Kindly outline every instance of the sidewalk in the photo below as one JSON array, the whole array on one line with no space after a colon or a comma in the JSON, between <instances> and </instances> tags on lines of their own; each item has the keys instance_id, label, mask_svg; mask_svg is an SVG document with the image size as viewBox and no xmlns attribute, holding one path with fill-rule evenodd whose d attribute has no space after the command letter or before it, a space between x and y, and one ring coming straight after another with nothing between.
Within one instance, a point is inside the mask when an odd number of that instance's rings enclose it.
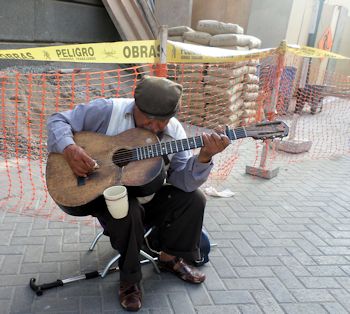
<instances>
[{"instance_id":1,"label":"sidewalk","mask_svg":"<svg viewBox=\"0 0 350 314\"><path fill-rule=\"evenodd\" d=\"M201 268L208 275L205 283L199 286L187 284L169 274L156 275L151 265L143 265L143 281L144 297L142 313L318 313L350 313L350 156L330 160L308 161L281 166L278 176L270 181L245 175L239 166L222 186L236 192L234 198L209 199L204 223L212 241L219 245L211 249L210 262ZM99 241L93 253L88 252L89 244L99 230L85 224L61 223L0 211L0 313L114 313L123 312L118 301L117 292L119 273L113 273L102 279L84 280L46 291L38 298L28 285L30 278L35 277L39 284L65 278L102 268L114 254L106 237Z\"/></svg>"}]
</instances>

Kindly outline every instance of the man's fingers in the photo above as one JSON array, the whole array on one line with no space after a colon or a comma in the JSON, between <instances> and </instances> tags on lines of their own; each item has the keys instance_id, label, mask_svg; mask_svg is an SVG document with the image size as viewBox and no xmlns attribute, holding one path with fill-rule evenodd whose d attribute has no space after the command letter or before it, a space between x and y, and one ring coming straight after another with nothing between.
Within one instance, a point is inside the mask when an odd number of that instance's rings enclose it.
<instances>
[{"instance_id":1,"label":"man's fingers","mask_svg":"<svg viewBox=\"0 0 350 314\"><path fill-rule=\"evenodd\" d=\"M214 133L209 135L210 134L203 133L202 135L204 146L201 150L201 157L205 156L205 158L209 160L210 158L218 153L222 152L230 143L230 141L227 136Z\"/></svg>"},{"instance_id":2,"label":"man's fingers","mask_svg":"<svg viewBox=\"0 0 350 314\"><path fill-rule=\"evenodd\" d=\"M84 149L75 144L74 144L67 146L63 153L73 172L78 176L87 176L88 173L92 172L95 168L96 162L91 158L89 156L84 150Z\"/></svg>"},{"instance_id":3,"label":"man's fingers","mask_svg":"<svg viewBox=\"0 0 350 314\"><path fill-rule=\"evenodd\" d=\"M81 155L80 158L76 159L73 163L74 172L80 176L85 176L90 172L92 171L92 166L89 165L94 163L89 160L89 157L86 158L85 156Z\"/></svg>"},{"instance_id":4,"label":"man's fingers","mask_svg":"<svg viewBox=\"0 0 350 314\"><path fill-rule=\"evenodd\" d=\"M86 174L87 173L90 171L90 167L85 161L81 159L78 159L73 161L72 165L75 171L77 172Z\"/></svg>"},{"instance_id":5,"label":"man's fingers","mask_svg":"<svg viewBox=\"0 0 350 314\"><path fill-rule=\"evenodd\" d=\"M213 154L215 154L224 150L230 143L230 141L227 136L214 133L210 135L206 134L203 134L205 149L209 152Z\"/></svg>"},{"instance_id":6,"label":"man's fingers","mask_svg":"<svg viewBox=\"0 0 350 314\"><path fill-rule=\"evenodd\" d=\"M211 139L214 144L217 148L218 149L222 150L223 149L227 146L224 145L226 145L225 136L216 134L217 133L215 133L211 135Z\"/></svg>"},{"instance_id":7,"label":"man's fingers","mask_svg":"<svg viewBox=\"0 0 350 314\"><path fill-rule=\"evenodd\" d=\"M80 154L80 161L83 167L86 172L90 172L95 169L96 161L91 158L83 149L81 149Z\"/></svg>"},{"instance_id":8,"label":"man's fingers","mask_svg":"<svg viewBox=\"0 0 350 314\"><path fill-rule=\"evenodd\" d=\"M93 163L92 157L91 159L88 154L81 148L79 152L79 158L85 162L87 163L91 162L89 163Z\"/></svg>"},{"instance_id":9,"label":"man's fingers","mask_svg":"<svg viewBox=\"0 0 350 314\"><path fill-rule=\"evenodd\" d=\"M83 170L79 168L74 168L73 171L77 176L86 177L87 175L86 171Z\"/></svg>"},{"instance_id":10,"label":"man's fingers","mask_svg":"<svg viewBox=\"0 0 350 314\"><path fill-rule=\"evenodd\" d=\"M220 134L221 139L223 142L225 147L226 147L230 144L230 140L227 136L222 134L221 136Z\"/></svg>"},{"instance_id":11,"label":"man's fingers","mask_svg":"<svg viewBox=\"0 0 350 314\"><path fill-rule=\"evenodd\" d=\"M210 149L211 143L212 145L211 141L212 142L211 138L209 134L204 133L203 135L204 145L205 148Z\"/></svg>"},{"instance_id":12,"label":"man's fingers","mask_svg":"<svg viewBox=\"0 0 350 314\"><path fill-rule=\"evenodd\" d=\"M95 165L95 161L89 158L89 160L84 160L84 163L86 171L91 171L93 170Z\"/></svg>"}]
</instances>

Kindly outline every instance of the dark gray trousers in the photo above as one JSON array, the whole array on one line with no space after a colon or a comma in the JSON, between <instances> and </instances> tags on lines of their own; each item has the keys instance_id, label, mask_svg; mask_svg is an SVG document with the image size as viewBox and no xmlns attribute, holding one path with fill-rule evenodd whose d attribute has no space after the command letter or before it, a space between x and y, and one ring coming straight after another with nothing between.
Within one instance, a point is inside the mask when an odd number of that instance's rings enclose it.
<instances>
[{"instance_id":1,"label":"dark gray trousers","mask_svg":"<svg viewBox=\"0 0 350 314\"><path fill-rule=\"evenodd\" d=\"M199 259L199 244L206 201L205 197L201 191L197 190L193 192L185 192L170 185L165 185L156 194L150 202L141 206L136 198L129 196L129 209L128 214L125 218L119 219L114 219L109 212L102 196L84 206L84 212L97 217L109 235L111 244L114 249L118 250L121 255L119 262L120 274L120 280L132 283L140 281L142 277L141 268L139 261L139 252L143 242L144 230L144 226L156 226L159 246L159 249L169 254L183 258L190 261Z\"/></svg>"}]
</instances>

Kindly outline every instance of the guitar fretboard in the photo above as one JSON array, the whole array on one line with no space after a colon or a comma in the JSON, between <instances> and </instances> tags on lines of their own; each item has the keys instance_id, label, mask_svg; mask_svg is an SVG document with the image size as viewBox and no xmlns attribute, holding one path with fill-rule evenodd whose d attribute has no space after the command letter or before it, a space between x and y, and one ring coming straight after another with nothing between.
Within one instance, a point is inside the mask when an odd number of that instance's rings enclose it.
<instances>
[{"instance_id":1,"label":"guitar fretboard","mask_svg":"<svg viewBox=\"0 0 350 314\"><path fill-rule=\"evenodd\" d=\"M204 147L203 139L201 135L198 136L192 137L184 139L167 142L162 142L146 146L136 148L132 149L132 153L133 157L137 160L142 160L160 156L172 154L184 151ZM235 140L240 138L244 138L248 136L244 127L240 127L232 130L227 128L225 132L228 137L232 140Z\"/></svg>"}]
</instances>

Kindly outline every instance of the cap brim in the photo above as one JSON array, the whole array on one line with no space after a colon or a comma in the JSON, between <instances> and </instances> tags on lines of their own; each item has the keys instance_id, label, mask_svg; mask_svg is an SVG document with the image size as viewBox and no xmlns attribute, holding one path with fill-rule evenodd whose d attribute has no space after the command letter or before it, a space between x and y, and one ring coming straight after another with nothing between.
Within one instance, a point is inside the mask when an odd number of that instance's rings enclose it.
<instances>
[{"instance_id":1,"label":"cap brim","mask_svg":"<svg viewBox=\"0 0 350 314\"><path fill-rule=\"evenodd\" d=\"M177 114L179 106L177 104L175 111L167 115L156 115L150 114L142 110L138 107L139 110L150 119L162 120L166 120L171 118L175 116Z\"/></svg>"},{"instance_id":2,"label":"cap brim","mask_svg":"<svg viewBox=\"0 0 350 314\"><path fill-rule=\"evenodd\" d=\"M148 114L145 113L145 114L149 119L162 120L166 120L171 118L175 116L175 114L170 115L166 116L156 116Z\"/></svg>"}]
</instances>

